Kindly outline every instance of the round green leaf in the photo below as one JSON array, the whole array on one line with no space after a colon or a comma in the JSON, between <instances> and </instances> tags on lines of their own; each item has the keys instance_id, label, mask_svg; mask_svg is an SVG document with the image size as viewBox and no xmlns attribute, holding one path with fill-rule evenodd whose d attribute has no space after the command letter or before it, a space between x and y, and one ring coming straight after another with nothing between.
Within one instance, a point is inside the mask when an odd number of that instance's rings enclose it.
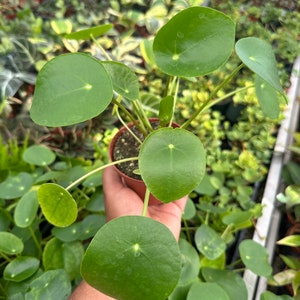
<instances>
[{"instance_id":1,"label":"round green leaf","mask_svg":"<svg viewBox=\"0 0 300 300\"><path fill-rule=\"evenodd\" d=\"M187 202L184 210L182 216L183 219L187 220L191 219L195 216L196 212L196 208L194 202L189 198Z\"/></svg>"},{"instance_id":2,"label":"round green leaf","mask_svg":"<svg viewBox=\"0 0 300 300\"><path fill-rule=\"evenodd\" d=\"M47 299L68 299L71 293L71 289L72 289L70 280L65 270L59 269L57 270L51 270L44 273L40 276L31 282L29 286L29 292L26 293L25 298L26 300Z\"/></svg>"},{"instance_id":3,"label":"round green leaf","mask_svg":"<svg viewBox=\"0 0 300 300\"><path fill-rule=\"evenodd\" d=\"M111 80L102 64L91 56L81 53L70 53L61 55L53 59L46 64L39 73L37 78L34 96L30 112L32 120L39 125L51 126L56 127L70 125L82 122L92 118L103 112L110 102L112 98L113 93Z\"/></svg>"},{"instance_id":4,"label":"round green leaf","mask_svg":"<svg viewBox=\"0 0 300 300\"><path fill-rule=\"evenodd\" d=\"M113 220L103 226L94 237L87 250L82 263L81 272L84 279L92 286L100 291L117 299L130 300L162 300L166 299L175 287L181 272L181 257L178 245L172 233L162 224L152 219L139 216L125 216Z\"/></svg>"},{"instance_id":5,"label":"round green leaf","mask_svg":"<svg viewBox=\"0 0 300 300\"><path fill-rule=\"evenodd\" d=\"M83 40L91 39L92 35L95 38L99 36L104 34L112 28L113 28L113 25L111 24L105 24L101 25L82 30L64 35L64 37L68 39Z\"/></svg>"},{"instance_id":6,"label":"round green leaf","mask_svg":"<svg viewBox=\"0 0 300 300\"><path fill-rule=\"evenodd\" d=\"M0 198L7 199L14 199L20 197L26 193L31 187L33 183L33 179L31 175L27 173L23 172L20 173L16 175L9 175L6 179L6 180L1 183L0 184Z\"/></svg>"},{"instance_id":7,"label":"round green leaf","mask_svg":"<svg viewBox=\"0 0 300 300\"><path fill-rule=\"evenodd\" d=\"M15 235L9 232L0 232L0 252L2 252L6 254L13 255L19 254L23 251L24 245L21 239Z\"/></svg>"},{"instance_id":8,"label":"round green leaf","mask_svg":"<svg viewBox=\"0 0 300 300\"><path fill-rule=\"evenodd\" d=\"M199 272L200 267L199 256L195 248L188 242L184 239L180 239L179 241L179 245L182 257L182 269L180 279L178 284L179 286L183 286L189 284L195 280L197 279Z\"/></svg>"},{"instance_id":9,"label":"round green leaf","mask_svg":"<svg viewBox=\"0 0 300 300\"><path fill-rule=\"evenodd\" d=\"M139 99L139 84L138 79L134 72L130 68L123 64L118 62L108 61L103 61L102 63L108 73L112 77L113 88L118 94L129 100L133 101Z\"/></svg>"},{"instance_id":10,"label":"round green leaf","mask_svg":"<svg viewBox=\"0 0 300 300\"><path fill-rule=\"evenodd\" d=\"M219 299L226 300L231 300L228 295L224 290L224 289L217 284L215 283L198 282L194 284L193 284L188 294L187 300L200 300L198 299L213 300Z\"/></svg>"},{"instance_id":11,"label":"round green leaf","mask_svg":"<svg viewBox=\"0 0 300 300\"><path fill-rule=\"evenodd\" d=\"M203 268L202 270L202 274L204 278L207 282L214 282L221 286L226 292L229 296L230 299L248 300L248 293L247 288L245 282L240 275L230 270L222 270L214 268Z\"/></svg>"},{"instance_id":12,"label":"round green leaf","mask_svg":"<svg viewBox=\"0 0 300 300\"><path fill-rule=\"evenodd\" d=\"M267 250L263 246L252 240L243 240L239 246L240 255L242 260L246 267L257 275L266 277L270 276L272 272L272 268L269 263L268 260L268 254Z\"/></svg>"},{"instance_id":13,"label":"round green leaf","mask_svg":"<svg viewBox=\"0 0 300 300\"><path fill-rule=\"evenodd\" d=\"M277 65L272 47L265 41L255 37L248 37L239 40L235 45L236 53L246 66L259 76L276 90L283 94L283 92L278 74Z\"/></svg>"},{"instance_id":14,"label":"round green leaf","mask_svg":"<svg viewBox=\"0 0 300 300\"><path fill-rule=\"evenodd\" d=\"M58 269L64 269L68 274L71 280L76 278L80 273L80 266L84 253L83 244L80 242L65 243L55 238L53 238L47 243L44 249L43 254L43 263L45 270Z\"/></svg>"},{"instance_id":15,"label":"round green leaf","mask_svg":"<svg viewBox=\"0 0 300 300\"><path fill-rule=\"evenodd\" d=\"M206 155L202 144L199 139L193 134L186 130L178 128L161 128L148 135L141 147L139 155L139 167L142 178L148 188L155 197L165 203L176 200L190 193L194 188L198 186L204 175L206 167Z\"/></svg>"},{"instance_id":16,"label":"round green leaf","mask_svg":"<svg viewBox=\"0 0 300 300\"><path fill-rule=\"evenodd\" d=\"M70 225L76 220L77 216L77 205L75 201L72 197L70 193L60 186L56 184L52 183L45 183L39 187L38 192L38 200L45 218L52 224L59 227L65 227Z\"/></svg>"},{"instance_id":17,"label":"round green leaf","mask_svg":"<svg viewBox=\"0 0 300 300\"><path fill-rule=\"evenodd\" d=\"M221 256L222 254L226 249L226 245L222 238L221 237L216 231L205 224L203 224L196 230L195 239L196 245L198 249L203 255L211 260L214 260Z\"/></svg>"},{"instance_id":18,"label":"round green leaf","mask_svg":"<svg viewBox=\"0 0 300 300\"><path fill-rule=\"evenodd\" d=\"M229 17L218 11L205 7L195 7L185 9L176 15L166 24L161 28L154 39L153 50L155 59L158 67L164 72L170 75L189 77L207 74L217 69L227 61L231 54L234 46L235 32L235 24Z\"/></svg>"},{"instance_id":19,"label":"round green leaf","mask_svg":"<svg viewBox=\"0 0 300 300\"><path fill-rule=\"evenodd\" d=\"M46 147L41 145L33 145L25 150L23 154L23 160L28 163L31 164L39 166L46 166L50 164L54 161L56 157L53 151Z\"/></svg>"},{"instance_id":20,"label":"round green leaf","mask_svg":"<svg viewBox=\"0 0 300 300\"><path fill-rule=\"evenodd\" d=\"M5 281L6 280L20 282L28 278L32 275L38 270L40 262L37 258L33 257L30 257L20 256L11 261L5 268L3 273Z\"/></svg>"},{"instance_id":21,"label":"round green leaf","mask_svg":"<svg viewBox=\"0 0 300 300\"><path fill-rule=\"evenodd\" d=\"M37 191L35 190L31 190L21 197L21 198L18 202L14 212L14 218L15 224L19 227L24 228L30 226L34 220L36 216L38 209L39 205L37 195Z\"/></svg>"}]
</instances>

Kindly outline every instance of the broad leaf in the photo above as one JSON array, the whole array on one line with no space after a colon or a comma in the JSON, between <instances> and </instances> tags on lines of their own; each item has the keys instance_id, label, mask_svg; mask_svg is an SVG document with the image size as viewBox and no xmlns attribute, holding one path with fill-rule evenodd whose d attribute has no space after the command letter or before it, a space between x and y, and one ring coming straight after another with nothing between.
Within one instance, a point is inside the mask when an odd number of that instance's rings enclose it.
<instances>
[{"instance_id":1,"label":"broad leaf","mask_svg":"<svg viewBox=\"0 0 300 300\"><path fill-rule=\"evenodd\" d=\"M239 246L240 255L243 262L247 268L256 274L260 276L268 277L270 276L272 272L272 268L268 261L268 254L267 250L263 246L252 240L243 240Z\"/></svg>"},{"instance_id":2,"label":"broad leaf","mask_svg":"<svg viewBox=\"0 0 300 300\"><path fill-rule=\"evenodd\" d=\"M53 126L53 127L70 125L82 122L92 118L103 112L110 102L112 98L113 93L111 80L102 64L91 56L80 53L72 53L58 56L47 63L38 74L32 106L30 112L32 120L40 125Z\"/></svg>"},{"instance_id":3,"label":"broad leaf","mask_svg":"<svg viewBox=\"0 0 300 300\"><path fill-rule=\"evenodd\" d=\"M38 192L38 200L45 218L52 224L59 227L65 227L70 225L76 220L77 216L77 205L75 201L72 197L70 193L60 186L56 184L52 183L45 183L39 187Z\"/></svg>"},{"instance_id":4,"label":"broad leaf","mask_svg":"<svg viewBox=\"0 0 300 300\"><path fill-rule=\"evenodd\" d=\"M43 263L45 270L58 269L64 269L68 274L71 280L76 278L80 273L80 266L84 253L83 245L79 242L65 243L55 238L48 241L44 249L43 254Z\"/></svg>"},{"instance_id":5,"label":"broad leaf","mask_svg":"<svg viewBox=\"0 0 300 300\"><path fill-rule=\"evenodd\" d=\"M92 38L90 37L94 37L95 38L106 33L107 32L114 27L113 26L112 24L103 24L105 25L101 25L93 27L75 32L64 35L65 38L69 39L82 40L87 40Z\"/></svg>"},{"instance_id":6,"label":"broad leaf","mask_svg":"<svg viewBox=\"0 0 300 300\"><path fill-rule=\"evenodd\" d=\"M168 126L171 121L173 116L174 104L174 97L172 96L167 96L163 98L160 103L159 114L160 125L163 127L166 126Z\"/></svg>"},{"instance_id":7,"label":"broad leaf","mask_svg":"<svg viewBox=\"0 0 300 300\"><path fill-rule=\"evenodd\" d=\"M20 256L11 261L5 268L3 273L5 281L6 280L20 282L28 278L32 275L38 270L40 263L39 259L38 259L34 257L30 257Z\"/></svg>"},{"instance_id":8,"label":"broad leaf","mask_svg":"<svg viewBox=\"0 0 300 300\"><path fill-rule=\"evenodd\" d=\"M25 295L25 300L48 299L68 299L72 289L71 285L70 280L65 270L59 269L57 270L51 270L44 273L40 276L31 282L29 286L29 291Z\"/></svg>"},{"instance_id":9,"label":"broad leaf","mask_svg":"<svg viewBox=\"0 0 300 300\"><path fill-rule=\"evenodd\" d=\"M278 118L280 111L280 109L278 99L279 94L278 93L274 88L260 77L256 75L255 80L255 87L256 93L261 109L265 116L274 119Z\"/></svg>"},{"instance_id":10,"label":"broad leaf","mask_svg":"<svg viewBox=\"0 0 300 300\"><path fill-rule=\"evenodd\" d=\"M33 179L31 175L27 173L23 172L20 173L16 175L9 175L6 179L6 180L1 183L0 184L0 198L7 199L14 199L23 196L31 187L33 183Z\"/></svg>"},{"instance_id":11,"label":"broad leaf","mask_svg":"<svg viewBox=\"0 0 300 300\"><path fill-rule=\"evenodd\" d=\"M231 299L247 300L248 298L248 293L246 285L240 274L228 270L224 270L209 268L203 268L202 270L202 274L204 278L207 282L214 282L221 286L227 293Z\"/></svg>"},{"instance_id":12,"label":"broad leaf","mask_svg":"<svg viewBox=\"0 0 300 300\"><path fill-rule=\"evenodd\" d=\"M206 156L203 146L198 137L186 130L178 128L161 128L148 135L141 147L139 155L139 168L143 179L147 187L155 197L165 203L176 200L190 193L193 189L199 185L204 175L206 167Z\"/></svg>"},{"instance_id":13,"label":"broad leaf","mask_svg":"<svg viewBox=\"0 0 300 300\"><path fill-rule=\"evenodd\" d=\"M29 147L24 151L22 159L29 164L31 164L39 166L46 166L50 164L54 161L56 157L55 153L48 148L48 147L40 145L34 145Z\"/></svg>"},{"instance_id":14,"label":"broad leaf","mask_svg":"<svg viewBox=\"0 0 300 300\"><path fill-rule=\"evenodd\" d=\"M215 260L216 259L223 254L226 249L226 245L219 234L213 229L207 225L206 224L202 224L196 231L195 238L195 240L197 248L203 255L211 260Z\"/></svg>"},{"instance_id":15,"label":"broad leaf","mask_svg":"<svg viewBox=\"0 0 300 300\"><path fill-rule=\"evenodd\" d=\"M139 216L125 216L113 220L103 226L94 237L87 250L82 263L81 272L84 279L92 286L102 292L116 299L131 300L165 300L175 287L181 272L181 257L178 245L172 233L162 224L152 219Z\"/></svg>"},{"instance_id":16,"label":"broad leaf","mask_svg":"<svg viewBox=\"0 0 300 300\"><path fill-rule=\"evenodd\" d=\"M18 202L14 212L14 218L15 224L19 227L24 228L30 226L35 219L38 211L39 205L37 197L37 192L35 189L31 190L21 197L21 198Z\"/></svg>"},{"instance_id":17,"label":"broad leaf","mask_svg":"<svg viewBox=\"0 0 300 300\"><path fill-rule=\"evenodd\" d=\"M187 300L200 300L198 299L205 300L214 300L218 299L227 300L232 300L223 288L216 283L196 282L198 283L193 284L188 294Z\"/></svg>"},{"instance_id":18,"label":"broad leaf","mask_svg":"<svg viewBox=\"0 0 300 300\"><path fill-rule=\"evenodd\" d=\"M6 254L13 255L19 254L23 251L24 245L21 239L15 235L9 232L0 232L0 252L2 252Z\"/></svg>"},{"instance_id":19,"label":"broad leaf","mask_svg":"<svg viewBox=\"0 0 300 300\"><path fill-rule=\"evenodd\" d=\"M113 89L120 95L129 100L133 101L139 99L139 84L138 79L136 75L130 68L123 64L118 62L108 61L102 62L102 63L112 80L113 85Z\"/></svg>"},{"instance_id":20,"label":"broad leaf","mask_svg":"<svg viewBox=\"0 0 300 300\"><path fill-rule=\"evenodd\" d=\"M176 76L191 77L207 74L217 69L227 61L231 54L234 46L235 30L235 24L229 17L218 11L205 7L198 7L194 6L186 9L180 12L161 28L154 39L153 50L156 63L159 68L164 72L170 75Z\"/></svg>"},{"instance_id":21,"label":"broad leaf","mask_svg":"<svg viewBox=\"0 0 300 300\"><path fill-rule=\"evenodd\" d=\"M235 45L236 53L246 66L259 76L276 90L281 93L283 92L278 74L277 66L275 58L274 53L271 46L265 41L255 37L248 37L239 40Z\"/></svg>"}]
</instances>

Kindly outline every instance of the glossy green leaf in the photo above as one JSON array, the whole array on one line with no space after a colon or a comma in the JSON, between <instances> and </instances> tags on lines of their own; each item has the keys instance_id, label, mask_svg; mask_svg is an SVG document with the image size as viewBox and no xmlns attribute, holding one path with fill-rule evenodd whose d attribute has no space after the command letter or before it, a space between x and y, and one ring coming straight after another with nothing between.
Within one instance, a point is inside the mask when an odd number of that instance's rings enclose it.
<instances>
[{"instance_id":1,"label":"glossy green leaf","mask_svg":"<svg viewBox=\"0 0 300 300\"><path fill-rule=\"evenodd\" d=\"M92 118L104 111L111 101L113 93L111 80L102 64L91 56L81 53L71 53L58 56L46 63L38 75L36 83L34 96L30 112L31 117L36 124L56 127L70 125L82 122Z\"/></svg>"},{"instance_id":2,"label":"glossy green leaf","mask_svg":"<svg viewBox=\"0 0 300 300\"><path fill-rule=\"evenodd\" d=\"M14 199L23 196L31 187L33 183L33 179L31 175L27 173L23 172L20 173L16 175L10 175L1 183L0 184L0 198L7 199Z\"/></svg>"},{"instance_id":3,"label":"glossy green leaf","mask_svg":"<svg viewBox=\"0 0 300 300\"><path fill-rule=\"evenodd\" d=\"M21 239L15 235L9 232L0 232L0 252L2 252L6 254L13 255L19 254L23 251L24 245Z\"/></svg>"},{"instance_id":4,"label":"glossy green leaf","mask_svg":"<svg viewBox=\"0 0 300 300\"><path fill-rule=\"evenodd\" d=\"M82 40L87 40L92 38L90 37L94 37L95 38L104 34L114 27L113 26L112 24L103 24L105 25L101 25L93 27L92 27L75 32L64 35L65 38L69 39Z\"/></svg>"},{"instance_id":5,"label":"glossy green leaf","mask_svg":"<svg viewBox=\"0 0 300 300\"><path fill-rule=\"evenodd\" d=\"M230 299L248 300L248 293L246 285L240 274L227 270L223 270L211 268L203 268L202 271L202 275L207 282L214 282L221 286L226 292L229 296Z\"/></svg>"},{"instance_id":6,"label":"glossy green leaf","mask_svg":"<svg viewBox=\"0 0 300 300\"><path fill-rule=\"evenodd\" d=\"M172 96L167 96L162 99L161 100L160 104L159 113L160 126L164 127L169 125L171 121L173 116L174 104L174 97Z\"/></svg>"},{"instance_id":7,"label":"glossy green leaf","mask_svg":"<svg viewBox=\"0 0 300 300\"><path fill-rule=\"evenodd\" d=\"M188 220L193 218L196 214L196 210L194 202L189 198L187 202L184 210L182 216L183 219Z\"/></svg>"},{"instance_id":8,"label":"glossy green leaf","mask_svg":"<svg viewBox=\"0 0 300 300\"><path fill-rule=\"evenodd\" d=\"M20 282L30 277L31 276L38 270L40 263L39 259L32 257L19 256L10 262L9 263L5 268L3 273L5 281L6 280L11 281Z\"/></svg>"},{"instance_id":9,"label":"glossy green leaf","mask_svg":"<svg viewBox=\"0 0 300 300\"><path fill-rule=\"evenodd\" d=\"M14 218L15 224L19 227L24 228L30 226L36 217L36 216L39 206L37 195L37 191L35 189L31 190L21 197L21 198L18 202L14 212Z\"/></svg>"},{"instance_id":10,"label":"glossy green leaf","mask_svg":"<svg viewBox=\"0 0 300 300\"><path fill-rule=\"evenodd\" d=\"M260 276L268 277L270 276L272 272L272 268L268 261L268 254L267 250L263 246L256 242L252 240L243 240L239 246L240 255L243 262L247 268L256 274Z\"/></svg>"},{"instance_id":11,"label":"glossy green leaf","mask_svg":"<svg viewBox=\"0 0 300 300\"><path fill-rule=\"evenodd\" d=\"M62 299L66 300L70 296L72 288L70 280L65 270L60 269L56 270L51 270L44 273L40 276L31 282L29 286L29 291L25 295L25 300L50 299Z\"/></svg>"},{"instance_id":12,"label":"glossy green leaf","mask_svg":"<svg viewBox=\"0 0 300 300\"><path fill-rule=\"evenodd\" d=\"M293 300L295 299L287 295L276 295L269 291L265 291L261 294L260 299L261 300Z\"/></svg>"},{"instance_id":13,"label":"glossy green leaf","mask_svg":"<svg viewBox=\"0 0 300 300\"><path fill-rule=\"evenodd\" d=\"M283 92L278 74L277 65L272 47L265 41L255 37L248 37L239 40L235 45L236 53L246 66L250 69L270 85L276 90L281 93Z\"/></svg>"},{"instance_id":14,"label":"glossy green leaf","mask_svg":"<svg viewBox=\"0 0 300 300\"><path fill-rule=\"evenodd\" d=\"M130 68L123 64L118 62L110 61L103 61L102 63L112 80L113 85L113 89L120 95L129 100L133 101L139 99L139 84L138 79L136 75Z\"/></svg>"},{"instance_id":15,"label":"glossy green leaf","mask_svg":"<svg viewBox=\"0 0 300 300\"><path fill-rule=\"evenodd\" d=\"M179 242L179 247L181 252L182 258L182 269L180 279L178 283L179 286L183 286L188 284L196 280L198 276L200 267L199 258L199 256L195 248L188 242L184 239L180 239Z\"/></svg>"},{"instance_id":16,"label":"glossy green leaf","mask_svg":"<svg viewBox=\"0 0 300 300\"><path fill-rule=\"evenodd\" d=\"M206 224L202 224L196 231L195 238L195 240L197 248L203 255L211 260L217 259L218 257L222 255L226 249L226 245L225 243L219 234L213 229L207 225Z\"/></svg>"},{"instance_id":17,"label":"glossy green leaf","mask_svg":"<svg viewBox=\"0 0 300 300\"><path fill-rule=\"evenodd\" d=\"M93 237L100 228L104 225L106 221L106 217L103 215L93 214L95 215L89 215L82 220L82 221L74 223L71 225L67 227L62 228L56 227L52 229L52 234L57 238L65 242L70 242L78 240L86 240L89 238Z\"/></svg>"},{"instance_id":18,"label":"glossy green leaf","mask_svg":"<svg viewBox=\"0 0 300 300\"><path fill-rule=\"evenodd\" d=\"M269 84L260 77L256 75L255 80L255 87L256 93L261 109L265 116L274 119L278 118L280 111L279 103L278 99L279 95L277 91Z\"/></svg>"},{"instance_id":19,"label":"glossy green leaf","mask_svg":"<svg viewBox=\"0 0 300 300\"><path fill-rule=\"evenodd\" d=\"M129 300L165 300L174 288L179 278L181 270L181 257L178 245L172 233L162 224L152 219L139 216L125 216L113 220L105 224L98 232L90 244L84 257L81 268L81 273L84 279L92 286L106 294L118 299Z\"/></svg>"},{"instance_id":20,"label":"glossy green leaf","mask_svg":"<svg viewBox=\"0 0 300 300\"><path fill-rule=\"evenodd\" d=\"M78 242L65 243L61 241L56 238L52 238L46 245L43 252L43 263L45 270L58 269L64 269L69 276L71 280L76 278L80 273L80 266L84 253L84 249L82 243Z\"/></svg>"},{"instance_id":21,"label":"glossy green leaf","mask_svg":"<svg viewBox=\"0 0 300 300\"><path fill-rule=\"evenodd\" d=\"M227 300L232 300L222 287L221 287L216 283L196 282L198 283L193 284L188 294L187 300L197 300L201 299L206 300L214 300L218 299Z\"/></svg>"},{"instance_id":22,"label":"glossy green leaf","mask_svg":"<svg viewBox=\"0 0 300 300\"><path fill-rule=\"evenodd\" d=\"M52 224L59 227L65 227L70 225L76 220L77 216L77 205L75 201L72 197L70 193L60 186L56 184L52 183L45 183L39 187L38 192L38 200L45 218Z\"/></svg>"},{"instance_id":23,"label":"glossy green leaf","mask_svg":"<svg viewBox=\"0 0 300 300\"><path fill-rule=\"evenodd\" d=\"M190 193L199 184L203 177L206 169L206 156L203 146L198 137L186 130L177 128L161 128L148 135L141 147L139 155L139 168L143 179L147 187L155 197L165 203L178 199Z\"/></svg>"},{"instance_id":24,"label":"glossy green leaf","mask_svg":"<svg viewBox=\"0 0 300 300\"><path fill-rule=\"evenodd\" d=\"M217 69L227 61L231 54L234 46L235 32L235 24L229 17L218 11L205 7L195 7L185 9L176 15L158 31L153 44L153 50L156 63L159 68L164 72L170 75L176 76L191 77L207 74Z\"/></svg>"},{"instance_id":25,"label":"glossy green leaf","mask_svg":"<svg viewBox=\"0 0 300 300\"><path fill-rule=\"evenodd\" d=\"M252 216L252 213L248 211L233 211L226 215L222 218L222 222L227 225L231 225L229 224L236 225L236 226L242 223L249 221Z\"/></svg>"},{"instance_id":26,"label":"glossy green leaf","mask_svg":"<svg viewBox=\"0 0 300 300\"><path fill-rule=\"evenodd\" d=\"M281 245L295 247L299 247L300 245L300 235L291 235L287 236L278 241L277 242L278 245Z\"/></svg>"},{"instance_id":27,"label":"glossy green leaf","mask_svg":"<svg viewBox=\"0 0 300 300\"><path fill-rule=\"evenodd\" d=\"M55 153L48 148L48 147L40 145L32 145L34 146L29 147L24 151L23 156L23 160L28 163L31 164L39 166L45 166L49 165L54 162L54 161L56 157Z\"/></svg>"},{"instance_id":28,"label":"glossy green leaf","mask_svg":"<svg viewBox=\"0 0 300 300\"><path fill-rule=\"evenodd\" d=\"M287 266L288 267L292 269L300 269L300 260L296 257L290 256L280 255L280 257Z\"/></svg>"}]
</instances>

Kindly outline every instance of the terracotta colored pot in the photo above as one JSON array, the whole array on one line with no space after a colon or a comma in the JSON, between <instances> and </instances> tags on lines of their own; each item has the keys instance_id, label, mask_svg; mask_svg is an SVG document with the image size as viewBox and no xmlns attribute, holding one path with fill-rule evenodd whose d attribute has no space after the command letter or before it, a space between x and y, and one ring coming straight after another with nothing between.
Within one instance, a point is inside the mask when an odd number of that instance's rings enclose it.
<instances>
[{"instance_id":1,"label":"terracotta colored pot","mask_svg":"<svg viewBox=\"0 0 300 300\"><path fill-rule=\"evenodd\" d=\"M123 181L126 185L137 193L141 199L144 199L146 188L145 183L141 180L130 177L122 172L122 170L121 172L115 164L114 167L118 174L122 177ZM114 161L113 156L113 151L116 143L124 131L127 131L126 127L122 127L115 135L110 143L109 148L109 157L110 161ZM160 201L151 194L150 195L149 203L152 204L163 203ZM151 117L150 122L154 122L159 120L156 118L152 118ZM130 123L126 125L129 127L129 128L133 126L133 122ZM179 125L175 123L171 126L175 127L179 127Z\"/></svg>"}]
</instances>

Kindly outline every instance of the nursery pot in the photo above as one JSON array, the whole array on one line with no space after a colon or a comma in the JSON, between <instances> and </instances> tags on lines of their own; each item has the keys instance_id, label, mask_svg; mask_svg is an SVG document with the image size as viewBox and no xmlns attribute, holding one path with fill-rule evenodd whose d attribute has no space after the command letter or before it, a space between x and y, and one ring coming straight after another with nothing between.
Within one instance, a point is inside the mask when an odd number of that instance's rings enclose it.
<instances>
[{"instance_id":1,"label":"nursery pot","mask_svg":"<svg viewBox=\"0 0 300 300\"><path fill-rule=\"evenodd\" d=\"M129 132L126 127L121 127L110 142L108 152L110 161L115 161L121 158L131 157L138 156L140 144L138 144ZM118 174L120 175L123 181L126 185L137 193L141 199L144 199L146 188L145 184L139 175L131 174L133 175L125 174L121 167L126 168L126 166L130 167L135 163L133 162L128 164L123 163L119 165L115 165L113 166ZM124 156L118 157L118 154L116 154L116 148L120 147L124 149L125 148L132 148L133 143L134 149L132 154L128 156ZM150 193L149 204L158 203L156 202L163 203L160 201L151 194ZM152 126L159 123L159 118L150 118L149 120ZM136 130L133 122L126 124L132 130ZM172 127L179 127L179 125L175 123L172 123ZM144 139L140 133L139 138ZM136 160L136 168L138 168Z\"/></svg>"}]
</instances>

